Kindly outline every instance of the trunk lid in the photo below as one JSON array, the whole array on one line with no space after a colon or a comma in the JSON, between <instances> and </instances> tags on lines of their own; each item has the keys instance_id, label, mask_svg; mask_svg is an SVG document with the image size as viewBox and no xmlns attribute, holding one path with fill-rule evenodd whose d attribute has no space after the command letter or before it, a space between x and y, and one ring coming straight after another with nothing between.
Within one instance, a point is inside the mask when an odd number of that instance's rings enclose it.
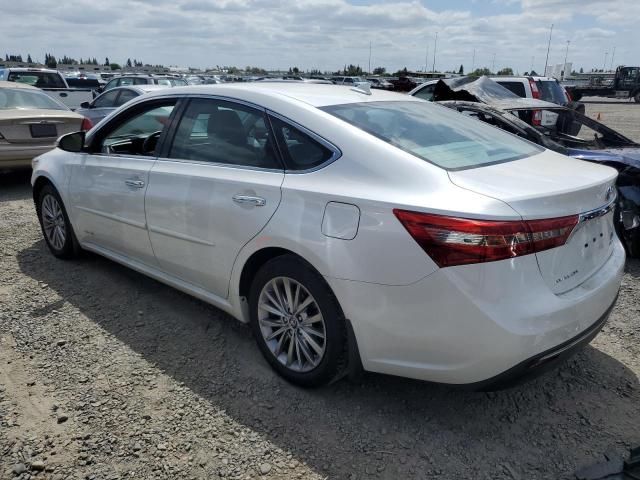
<instances>
[{"instance_id":1,"label":"trunk lid","mask_svg":"<svg viewBox=\"0 0 640 480\"><path fill-rule=\"evenodd\" d=\"M553 292L559 294L576 287L588 278L603 265L612 253L615 234L613 223L613 207L617 171L612 168L577 160L549 151L520 160L479 168L449 172L450 180L458 186L505 202L526 220L554 218L580 214L580 219L564 246L536 253L541 274Z\"/></svg>"},{"instance_id":2,"label":"trunk lid","mask_svg":"<svg viewBox=\"0 0 640 480\"><path fill-rule=\"evenodd\" d=\"M10 110L11 113L5 112L0 117L0 133L7 142L14 144L52 144L56 139L62 135L80 130L82 121L82 117L71 112L59 111L53 111L45 112L38 110Z\"/></svg>"}]
</instances>

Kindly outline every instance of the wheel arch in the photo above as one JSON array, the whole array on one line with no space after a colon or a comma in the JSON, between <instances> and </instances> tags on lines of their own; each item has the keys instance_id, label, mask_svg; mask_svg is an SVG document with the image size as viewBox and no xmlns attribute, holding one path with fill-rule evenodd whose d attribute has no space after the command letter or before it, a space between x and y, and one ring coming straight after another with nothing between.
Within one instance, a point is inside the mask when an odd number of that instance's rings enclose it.
<instances>
[{"instance_id":1,"label":"wheel arch","mask_svg":"<svg viewBox=\"0 0 640 480\"><path fill-rule=\"evenodd\" d=\"M57 190L60 195L60 191L53 181L49 177L45 175L39 175L33 183L32 192L34 203L37 205L38 198L41 191L44 186L50 185Z\"/></svg>"}]
</instances>

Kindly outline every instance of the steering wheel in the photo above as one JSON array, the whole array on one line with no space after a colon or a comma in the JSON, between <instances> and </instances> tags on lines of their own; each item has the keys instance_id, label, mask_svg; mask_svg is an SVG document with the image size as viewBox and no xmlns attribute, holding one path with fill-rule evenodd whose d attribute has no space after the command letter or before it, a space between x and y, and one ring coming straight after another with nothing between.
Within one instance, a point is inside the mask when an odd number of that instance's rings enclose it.
<instances>
[{"instance_id":1,"label":"steering wheel","mask_svg":"<svg viewBox=\"0 0 640 480\"><path fill-rule=\"evenodd\" d=\"M142 152L140 152L144 155L150 154L154 152L158 141L162 131L156 131L148 136L144 141L141 148Z\"/></svg>"}]
</instances>

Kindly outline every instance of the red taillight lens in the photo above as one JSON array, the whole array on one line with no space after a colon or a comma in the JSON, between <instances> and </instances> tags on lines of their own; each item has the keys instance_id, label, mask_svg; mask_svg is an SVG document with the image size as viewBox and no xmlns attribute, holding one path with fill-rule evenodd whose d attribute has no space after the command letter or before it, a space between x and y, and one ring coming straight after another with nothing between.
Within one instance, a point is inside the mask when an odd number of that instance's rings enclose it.
<instances>
[{"instance_id":1,"label":"red taillight lens","mask_svg":"<svg viewBox=\"0 0 640 480\"><path fill-rule=\"evenodd\" d=\"M440 267L488 262L506 259L533 253L563 245L578 221L578 216L530 221L491 221L451 217L394 209L394 213L413 238L434 261Z\"/></svg>"},{"instance_id":2,"label":"red taillight lens","mask_svg":"<svg viewBox=\"0 0 640 480\"><path fill-rule=\"evenodd\" d=\"M572 102L573 100L569 90L565 89L563 89L564 91L568 102Z\"/></svg>"},{"instance_id":3,"label":"red taillight lens","mask_svg":"<svg viewBox=\"0 0 640 480\"><path fill-rule=\"evenodd\" d=\"M82 131L87 131L91 129L94 126L92 122L89 118L85 117L84 117L82 121L81 128Z\"/></svg>"},{"instance_id":4,"label":"red taillight lens","mask_svg":"<svg viewBox=\"0 0 640 480\"><path fill-rule=\"evenodd\" d=\"M535 80L529 79L530 86L532 93L532 98L534 98L538 99L541 97L540 92L536 83Z\"/></svg>"},{"instance_id":5,"label":"red taillight lens","mask_svg":"<svg viewBox=\"0 0 640 480\"><path fill-rule=\"evenodd\" d=\"M542 111L540 110L533 110L532 113L532 125L536 126L540 126L542 123Z\"/></svg>"}]
</instances>

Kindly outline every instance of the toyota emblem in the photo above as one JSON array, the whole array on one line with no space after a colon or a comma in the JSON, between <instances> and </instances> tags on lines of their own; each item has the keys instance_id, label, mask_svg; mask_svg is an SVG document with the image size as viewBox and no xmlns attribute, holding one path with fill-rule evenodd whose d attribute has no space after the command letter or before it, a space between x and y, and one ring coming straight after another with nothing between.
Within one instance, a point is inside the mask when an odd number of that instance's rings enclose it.
<instances>
[{"instance_id":1,"label":"toyota emblem","mask_svg":"<svg viewBox=\"0 0 640 480\"><path fill-rule=\"evenodd\" d=\"M613 186L609 186L606 191L605 195L605 199L606 201L610 201L613 197L614 193L614 188Z\"/></svg>"}]
</instances>

